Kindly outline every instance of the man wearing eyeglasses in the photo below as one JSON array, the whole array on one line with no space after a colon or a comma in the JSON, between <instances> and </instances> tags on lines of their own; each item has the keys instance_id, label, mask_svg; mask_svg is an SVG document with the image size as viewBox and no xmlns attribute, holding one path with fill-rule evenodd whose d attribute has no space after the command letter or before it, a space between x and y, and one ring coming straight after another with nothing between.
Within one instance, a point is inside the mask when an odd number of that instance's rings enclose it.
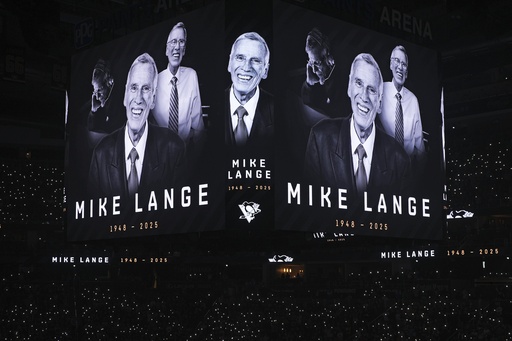
<instances>
[{"instance_id":1,"label":"man wearing eyeglasses","mask_svg":"<svg viewBox=\"0 0 512 341\"><path fill-rule=\"evenodd\" d=\"M225 140L228 145L239 147L257 147L271 144L274 131L274 105L273 96L259 87L261 80L267 78L269 67L270 51L264 39L257 32L249 32L241 35L236 39L232 46L227 70L231 75L232 86L226 90L226 107L229 111L225 123Z\"/></svg>"},{"instance_id":2,"label":"man wearing eyeglasses","mask_svg":"<svg viewBox=\"0 0 512 341\"><path fill-rule=\"evenodd\" d=\"M330 43L329 38L325 35L317 28L313 28L308 34L306 40L305 50L308 56L308 61L306 67L306 79L302 85L301 94L303 103L318 113L316 121L328 117L339 117L343 115L342 104L343 88L341 82L340 75L334 72L336 69L335 59L331 52Z\"/></svg>"},{"instance_id":3,"label":"man wearing eyeglasses","mask_svg":"<svg viewBox=\"0 0 512 341\"><path fill-rule=\"evenodd\" d=\"M193 68L187 67L181 65L186 50L187 38L187 32L184 24L180 21L171 30L168 36L166 46L166 55L168 58L168 64L167 68L159 73L155 104L155 107L152 113L153 118L159 126L166 127L178 133L187 145L187 147L191 147L191 143L197 144L200 143L201 135L204 131L204 123L202 117L201 101L197 73Z\"/></svg>"},{"instance_id":4,"label":"man wearing eyeglasses","mask_svg":"<svg viewBox=\"0 0 512 341\"><path fill-rule=\"evenodd\" d=\"M409 156L415 167L423 160L425 149L423 138L423 131L418 100L414 94L408 89L404 85L408 75L408 56L404 47L399 45L393 49L390 60L390 67L393 77L392 82L384 82L382 111L379 117L380 122L385 132L396 139L403 147Z\"/></svg>"},{"instance_id":5,"label":"man wearing eyeglasses","mask_svg":"<svg viewBox=\"0 0 512 341\"><path fill-rule=\"evenodd\" d=\"M110 62L104 59L100 58L93 68L91 84L93 89L87 117L88 136L90 146L94 148L101 138L119 128L125 123L125 116L119 113L121 99L117 97L122 93L116 91L116 96L112 96L114 92L114 78L111 71Z\"/></svg>"}]
</instances>

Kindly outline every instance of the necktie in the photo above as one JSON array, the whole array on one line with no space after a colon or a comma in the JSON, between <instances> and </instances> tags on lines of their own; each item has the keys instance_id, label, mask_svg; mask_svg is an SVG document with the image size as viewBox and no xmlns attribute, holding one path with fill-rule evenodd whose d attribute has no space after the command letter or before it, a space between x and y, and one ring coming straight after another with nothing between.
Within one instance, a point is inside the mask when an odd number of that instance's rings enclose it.
<instances>
[{"instance_id":1,"label":"necktie","mask_svg":"<svg viewBox=\"0 0 512 341\"><path fill-rule=\"evenodd\" d=\"M395 138L403 147L404 143L404 133L403 116L403 112L401 104L401 97L400 93L398 93L394 96L397 98L397 103L395 115Z\"/></svg>"},{"instance_id":2,"label":"necktie","mask_svg":"<svg viewBox=\"0 0 512 341\"><path fill-rule=\"evenodd\" d=\"M358 156L358 167L356 171L356 185L359 195L362 195L363 193L366 189L367 184L367 180L366 173L363 161L364 157L366 157L366 153L364 148L362 144L359 144L356 150L356 152Z\"/></svg>"},{"instance_id":3,"label":"necktie","mask_svg":"<svg viewBox=\"0 0 512 341\"><path fill-rule=\"evenodd\" d=\"M178 92L176 84L178 78L174 77L173 77L171 81L170 103L169 106L169 114L168 127L175 132L178 132Z\"/></svg>"},{"instance_id":4,"label":"necktie","mask_svg":"<svg viewBox=\"0 0 512 341\"><path fill-rule=\"evenodd\" d=\"M236 145L241 146L245 145L246 142L248 137L248 132L247 127L243 119L248 114L244 107L243 106L239 106L236 111L236 113L238 116L238 122L234 132L235 137Z\"/></svg>"},{"instance_id":5,"label":"necktie","mask_svg":"<svg viewBox=\"0 0 512 341\"><path fill-rule=\"evenodd\" d=\"M132 196L137 192L138 184L138 176L136 167L135 162L138 158L138 154L135 148L131 148L133 149L131 150L128 158L130 159L131 163L131 169L128 178L128 187L129 195Z\"/></svg>"}]
</instances>

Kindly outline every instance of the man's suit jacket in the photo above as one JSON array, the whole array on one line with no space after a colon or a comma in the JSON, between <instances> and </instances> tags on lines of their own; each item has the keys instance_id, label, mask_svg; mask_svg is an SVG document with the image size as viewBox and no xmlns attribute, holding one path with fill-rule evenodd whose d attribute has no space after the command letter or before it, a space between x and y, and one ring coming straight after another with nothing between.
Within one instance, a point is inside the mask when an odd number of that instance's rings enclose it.
<instances>
[{"instance_id":1,"label":"man's suit jacket","mask_svg":"<svg viewBox=\"0 0 512 341\"><path fill-rule=\"evenodd\" d=\"M156 126L148 123L148 135L145 150L140 183L138 189L139 195L147 195L150 191L173 187L176 179L178 167L182 164L185 150L184 143L178 135L169 129ZM125 126L108 135L99 142L93 153L89 174L89 188L93 196L110 198L115 195L120 195L122 200L126 200L128 196L124 139Z\"/></svg>"},{"instance_id":2,"label":"man's suit jacket","mask_svg":"<svg viewBox=\"0 0 512 341\"><path fill-rule=\"evenodd\" d=\"M271 94L260 88L260 95L255 113L254 121L247 141L245 147L255 147L268 146L272 145L274 130L274 100ZM226 110L225 121L225 141L228 146L236 146L234 134L232 126L229 99L229 95L230 87L225 92L225 106Z\"/></svg>"},{"instance_id":3,"label":"man's suit jacket","mask_svg":"<svg viewBox=\"0 0 512 341\"><path fill-rule=\"evenodd\" d=\"M305 159L305 173L308 179L314 184L332 186L330 187L347 189L347 197L349 201L357 196L350 139L350 117L346 118L327 119L320 122L312 128L309 139ZM367 188L368 195L378 195L382 193L397 194L406 193L410 184L410 163L409 158L403 149L396 141L374 125L376 135L370 173Z\"/></svg>"}]
</instances>

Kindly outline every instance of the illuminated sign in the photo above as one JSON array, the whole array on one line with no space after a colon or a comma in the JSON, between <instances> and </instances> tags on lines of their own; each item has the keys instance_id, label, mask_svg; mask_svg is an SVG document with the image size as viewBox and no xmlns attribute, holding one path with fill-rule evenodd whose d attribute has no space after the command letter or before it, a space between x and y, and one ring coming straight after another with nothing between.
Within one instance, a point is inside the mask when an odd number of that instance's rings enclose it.
<instances>
[{"instance_id":1,"label":"illuminated sign","mask_svg":"<svg viewBox=\"0 0 512 341\"><path fill-rule=\"evenodd\" d=\"M169 262L171 260L167 257L121 257L120 259L120 263L136 264L147 263L164 264Z\"/></svg>"},{"instance_id":2,"label":"illuminated sign","mask_svg":"<svg viewBox=\"0 0 512 341\"><path fill-rule=\"evenodd\" d=\"M454 257L475 256L490 256L499 255L500 253L500 248L496 247L494 248L487 248L465 249L452 249L446 250L446 255L449 257Z\"/></svg>"},{"instance_id":3,"label":"illuminated sign","mask_svg":"<svg viewBox=\"0 0 512 341\"><path fill-rule=\"evenodd\" d=\"M117 40L83 51L72 58L67 128L67 167L66 190L68 226L68 240L79 240L121 238L224 229L225 184L221 177L225 172L222 160L223 141L207 129L213 120L208 115L221 110L216 101L223 96L223 90L219 90L218 83L226 71L220 68L222 51L217 51L219 56L206 62L202 51L216 51L223 45L223 7L215 4L184 15L177 20L166 21ZM168 116L169 98L163 99L164 86L158 84L176 54L183 60L177 76L178 109L193 117L179 118L177 127L172 132L167 126L161 127L157 117L157 109L164 106ZM167 43L172 27L182 21L187 31L187 39L172 45ZM90 28L84 24L79 29L82 44L86 44L92 36ZM136 152L132 158L129 146L133 146ZM173 31L182 34L183 27Z\"/></svg>"},{"instance_id":4,"label":"illuminated sign","mask_svg":"<svg viewBox=\"0 0 512 341\"><path fill-rule=\"evenodd\" d=\"M276 83L282 101L280 114L284 131L279 135L278 146L285 146L276 161L275 179L276 205L276 225L282 230L350 234L365 236L440 239L443 218L442 205L443 174L442 163L442 131L441 92L436 52L398 39L301 8L279 4L274 7L274 44L273 67L282 67L287 71ZM330 62L318 63L317 44L331 53L322 56ZM372 77L362 78L362 69L372 73ZM357 152L360 144L363 148L361 155ZM300 54L300 48L310 51ZM304 66L304 58L310 62Z\"/></svg>"},{"instance_id":5,"label":"illuminated sign","mask_svg":"<svg viewBox=\"0 0 512 341\"><path fill-rule=\"evenodd\" d=\"M75 55L72 60L67 125L66 187L68 239L77 240L120 238L221 230L250 231L271 230L300 231L327 235L337 239L349 235L430 239L441 239L443 190L441 91L436 52L281 1L262 3L267 7L250 21L239 21L247 13L226 9L230 3L217 2ZM93 33L87 21L75 29L81 46L89 45ZM318 57L315 46L332 53ZM359 156L355 151L358 143L364 148ZM394 90L393 79L398 79L399 89Z\"/></svg>"},{"instance_id":6,"label":"illuminated sign","mask_svg":"<svg viewBox=\"0 0 512 341\"><path fill-rule=\"evenodd\" d=\"M473 217L475 213L464 210L453 210L449 212L446 218L449 219L472 218L470 217Z\"/></svg>"},{"instance_id":7,"label":"illuminated sign","mask_svg":"<svg viewBox=\"0 0 512 341\"><path fill-rule=\"evenodd\" d=\"M285 255L275 255L267 260L271 263L279 262L279 263L283 262L287 263L289 262L293 262L293 257L292 257Z\"/></svg>"},{"instance_id":8,"label":"illuminated sign","mask_svg":"<svg viewBox=\"0 0 512 341\"><path fill-rule=\"evenodd\" d=\"M107 256L79 256L77 257L73 256L52 256L51 259L51 263L70 264L108 264L109 262L109 257Z\"/></svg>"},{"instance_id":9,"label":"illuminated sign","mask_svg":"<svg viewBox=\"0 0 512 341\"><path fill-rule=\"evenodd\" d=\"M421 250L409 250L401 251L403 250L393 251L384 251L380 252L380 259L400 259L404 258L408 259L425 258L432 258L436 257L435 250L431 249L425 249Z\"/></svg>"}]
</instances>

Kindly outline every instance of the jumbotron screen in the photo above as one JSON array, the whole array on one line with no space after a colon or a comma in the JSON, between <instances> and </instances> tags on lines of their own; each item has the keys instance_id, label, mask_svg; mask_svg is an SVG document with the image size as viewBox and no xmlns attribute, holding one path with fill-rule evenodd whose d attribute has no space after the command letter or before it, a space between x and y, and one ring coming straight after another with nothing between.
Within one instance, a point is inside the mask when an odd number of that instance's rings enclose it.
<instances>
[{"instance_id":1,"label":"jumbotron screen","mask_svg":"<svg viewBox=\"0 0 512 341\"><path fill-rule=\"evenodd\" d=\"M68 240L84 240L133 237L220 230L244 231L271 230L348 233L357 235L431 239L440 239L442 230L443 146L443 122L440 80L435 51L277 0L260 2L257 8L221 1L77 54L73 59L67 123L67 166Z\"/></svg>"}]
</instances>

